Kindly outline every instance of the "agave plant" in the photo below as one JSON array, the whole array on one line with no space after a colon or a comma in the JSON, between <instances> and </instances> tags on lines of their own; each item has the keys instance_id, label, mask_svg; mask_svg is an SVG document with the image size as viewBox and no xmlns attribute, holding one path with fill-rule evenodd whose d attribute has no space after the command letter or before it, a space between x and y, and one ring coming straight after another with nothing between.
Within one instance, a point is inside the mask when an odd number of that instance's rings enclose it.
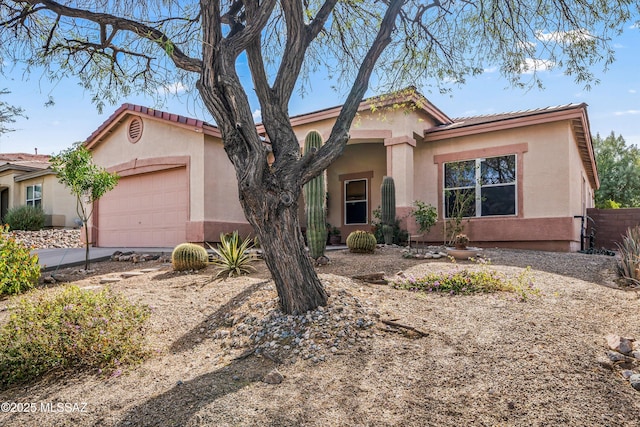
<instances>
[{"instance_id":1,"label":"agave plant","mask_svg":"<svg viewBox=\"0 0 640 427\"><path fill-rule=\"evenodd\" d=\"M620 258L617 265L617 272L620 277L630 284L640 285L640 226L636 226L628 229L626 234L623 238L622 244L617 245L619 250Z\"/></svg>"},{"instance_id":2,"label":"agave plant","mask_svg":"<svg viewBox=\"0 0 640 427\"><path fill-rule=\"evenodd\" d=\"M220 236L220 244L217 245L217 248L209 247L214 251L215 256L212 262L217 267L218 271L216 278L226 275L228 277L239 276L256 270L250 263L256 259L248 250L254 246L253 240L249 239L241 240L236 230L231 235L222 233Z\"/></svg>"}]
</instances>

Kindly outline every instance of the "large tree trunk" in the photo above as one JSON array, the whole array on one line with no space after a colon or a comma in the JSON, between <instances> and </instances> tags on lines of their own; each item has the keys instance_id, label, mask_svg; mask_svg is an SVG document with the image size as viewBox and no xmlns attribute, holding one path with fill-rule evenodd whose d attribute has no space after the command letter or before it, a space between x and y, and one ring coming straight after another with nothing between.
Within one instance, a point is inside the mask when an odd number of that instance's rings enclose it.
<instances>
[{"instance_id":1,"label":"large tree trunk","mask_svg":"<svg viewBox=\"0 0 640 427\"><path fill-rule=\"evenodd\" d=\"M326 305L328 296L314 269L304 245L302 234L299 227L297 202L291 204L270 198L265 188L261 191L244 192L242 200L245 212L259 239L265 261L271 273L277 289L280 305L283 312L290 314L299 314Z\"/></svg>"}]
</instances>

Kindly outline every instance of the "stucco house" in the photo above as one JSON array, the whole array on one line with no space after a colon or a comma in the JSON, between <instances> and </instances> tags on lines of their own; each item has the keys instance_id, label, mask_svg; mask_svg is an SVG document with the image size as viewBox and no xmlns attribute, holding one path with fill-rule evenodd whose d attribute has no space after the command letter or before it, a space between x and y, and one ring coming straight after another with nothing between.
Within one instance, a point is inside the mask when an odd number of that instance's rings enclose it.
<instances>
[{"instance_id":1,"label":"stucco house","mask_svg":"<svg viewBox=\"0 0 640 427\"><path fill-rule=\"evenodd\" d=\"M592 147L586 104L575 104L502 114L456 119L450 118L414 89L363 101L350 131L350 138L342 156L327 169L328 203L328 222L341 229L343 241L351 230L370 228L373 212L380 204L380 186L384 175L393 176L396 187L397 214L412 234L418 228L409 214L416 199L438 207L439 223L422 240L438 243L443 241L442 223L447 214L449 190L458 188L476 195L476 201L464 230L473 243L480 245L569 251L580 248L580 217L593 203L593 194L599 183ZM244 234L251 232L237 199L235 172L224 151L219 131L215 126L196 120L125 103L87 139L86 146L92 150L95 162L123 176L117 187L97 203L92 232L95 244L102 246L171 246L184 241L216 241L220 233L237 229ZM290 118L302 147L306 134L315 129L326 139L340 110L339 106ZM264 128L258 124L258 132L264 135Z\"/></svg>"},{"instance_id":2,"label":"stucco house","mask_svg":"<svg viewBox=\"0 0 640 427\"><path fill-rule=\"evenodd\" d=\"M26 205L40 206L45 214L45 227L73 227L77 226L74 220L78 217L76 210L76 199L64 185L58 182L55 172L50 168L49 156L45 155L22 153L0 153L0 214L3 224L5 215L10 208Z\"/></svg>"}]
</instances>

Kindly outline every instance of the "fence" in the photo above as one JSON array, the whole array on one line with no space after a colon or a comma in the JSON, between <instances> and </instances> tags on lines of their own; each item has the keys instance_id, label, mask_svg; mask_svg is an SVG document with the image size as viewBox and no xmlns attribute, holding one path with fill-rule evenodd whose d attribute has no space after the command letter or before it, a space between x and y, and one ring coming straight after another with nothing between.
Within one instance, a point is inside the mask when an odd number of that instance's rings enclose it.
<instances>
[{"instance_id":1,"label":"fence","mask_svg":"<svg viewBox=\"0 0 640 427\"><path fill-rule=\"evenodd\" d=\"M604 209L591 208L587 210L587 236L590 236L593 230L595 237L594 246L597 248L604 248L613 250L617 249L617 243L621 243L623 234L624 236L628 228L640 225L640 208Z\"/></svg>"}]
</instances>

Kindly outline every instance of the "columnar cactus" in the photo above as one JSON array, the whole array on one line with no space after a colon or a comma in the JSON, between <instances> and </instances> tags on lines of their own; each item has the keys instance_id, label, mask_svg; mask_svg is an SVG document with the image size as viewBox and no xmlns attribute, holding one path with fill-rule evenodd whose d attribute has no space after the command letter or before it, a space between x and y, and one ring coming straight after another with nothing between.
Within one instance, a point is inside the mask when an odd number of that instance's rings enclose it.
<instances>
[{"instance_id":1,"label":"columnar cactus","mask_svg":"<svg viewBox=\"0 0 640 427\"><path fill-rule=\"evenodd\" d=\"M381 187L381 210L382 230L385 242L385 244L393 244L393 230L396 217L395 187L393 178L385 175Z\"/></svg>"},{"instance_id":2,"label":"columnar cactus","mask_svg":"<svg viewBox=\"0 0 640 427\"><path fill-rule=\"evenodd\" d=\"M377 242L375 236L371 233L362 230L358 230L349 234L346 240L346 243L350 251L356 253L374 253Z\"/></svg>"},{"instance_id":3,"label":"columnar cactus","mask_svg":"<svg viewBox=\"0 0 640 427\"><path fill-rule=\"evenodd\" d=\"M305 202L305 210L307 221L307 228L306 232L307 240L310 256L316 260L323 256L325 251L327 239L326 216L326 189L324 176L324 172L304 185L303 191ZM318 150L322 144L322 137L317 131L312 131L305 137L305 153Z\"/></svg>"},{"instance_id":4,"label":"columnar cactus","mask_svg":"<svg viewBox=\"0 0 640 427\"><path fill-rule=\"evenodd\" d=\"M190 243L184 243L175 247L172 253L172 263L174 271L195 270L205 268L209 259L207 250L201 246Z\"/></svg>"}]
</instances>

